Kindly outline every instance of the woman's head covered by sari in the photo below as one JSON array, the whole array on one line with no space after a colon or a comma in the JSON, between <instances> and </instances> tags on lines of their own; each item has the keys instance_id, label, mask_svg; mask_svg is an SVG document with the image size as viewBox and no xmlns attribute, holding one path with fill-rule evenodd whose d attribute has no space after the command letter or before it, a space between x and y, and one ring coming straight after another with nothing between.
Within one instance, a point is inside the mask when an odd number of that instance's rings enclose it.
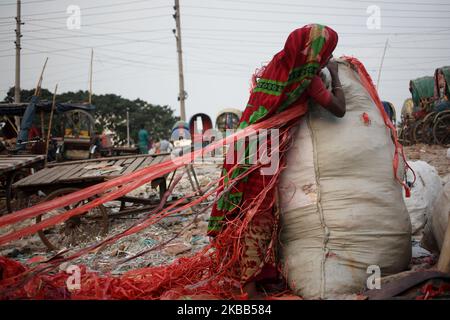
<instances>
[{"instance_id":1,"label":"woman's head covered by sari","mask_svg":"<svg viewBox=\"0 0 450 320\"><path fill-rule=\"evenodd\" d=\"M259 111L259 115L268 116L273 113L282 111L297 101L308 87L313 77L317 75L330 59L338 41L338 35L332 28L318 24L309 24L290 33L286 41L284 48L274 56L272 60L264 67L256 72L253 78L253 85L247 108L241 120L247 122L246 113L250 118L254 110L248 110L249 106L263 107L266 111L264 112ZM262 116L252 117L253 122L261 120Z\"/></svg>"},{"instance_id":2,"label":"woman's head covered by sari","mask_svg":"<svg viewBox=\"0 0 450 320\"><path fill-rule=\"evenodd\" d=\"M325 67L338 43L338 34L332 28L318 24L310 24L295 30L287 38L284 48L285 55L289 56L289 58L293 58L299 62L303 60L303 63L318 63L321 68Z\"/></svg>"}]
</instances>

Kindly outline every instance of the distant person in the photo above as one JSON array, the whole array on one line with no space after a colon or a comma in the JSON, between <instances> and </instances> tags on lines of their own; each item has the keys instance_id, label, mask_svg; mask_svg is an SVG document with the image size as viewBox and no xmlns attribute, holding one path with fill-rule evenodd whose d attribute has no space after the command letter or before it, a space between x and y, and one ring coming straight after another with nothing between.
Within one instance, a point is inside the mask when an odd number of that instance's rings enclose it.
<instances>
[{"instance_id":1,"label":"distant person","mask_svg":"<svg viewBox=\"0 0 450 320\"><path fill-rule=\"evenodd\" d=\"M91 146L94 146L99 149L102 147L101 135L100 131L96 130L92 136L91 139L90 144L91 142Z\"/></svg>"},{"instance_id":2,"label":"distant person","mask_svg":"<svg viewBox=\"0 0 450 320\"><path fill-rule=\"evenodd\" d=\"M165 139L161 139L159 142L159 152L156 153L169 153L173 150L173 146L169 141Z\"/></svg>"},{"instance_id":3,"label":"distant person","mask_svg":"<svg viewBox=\"0 0 450 320\"><path fill-rule=\"evenodd\" d=\"M138 143L139 149L141 154L148 154L149 148L150 136L144 125L142 125L141 128L138 133Z\"/></svg>"}]
</instances>

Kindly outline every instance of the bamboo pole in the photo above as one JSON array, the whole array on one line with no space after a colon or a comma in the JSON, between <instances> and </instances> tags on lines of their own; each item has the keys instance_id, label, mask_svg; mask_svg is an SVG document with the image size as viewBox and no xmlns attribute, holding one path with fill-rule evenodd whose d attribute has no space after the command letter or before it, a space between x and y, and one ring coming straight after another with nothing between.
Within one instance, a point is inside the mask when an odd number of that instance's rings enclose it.
<instances>
[{"instance_id":1,"label":"bamboo pole","mask_svg":"<svg viewBox=\"0 0 450 320\"><path fill-rule=\"evenodd\" d=\"M56 84L54 92L52 106L50 114L49 122L48 126L46 142L45 155L45 168L47 165L48 157L48 153L50 137L51 133L52 125L53 114L56 106L56 96L57 92L58 84Z\"/></svg>"},{"instance_id":2,"label":"bamboo pole","mask_svg":"<svg viewBox=\"0 0 450 320\"><path fill-rule=\"evenodd\" d=\"M4 116L4 117L12 127L16 134L18 134L18 129L16 127L12 122L7 116Z\"/></svg>"},{"instance_id":3,"label":"bamboo pole","mask_svg":"<svg viewBox=\"0 0 450 320\"><path fill-rule=\"evenodd\" d=\"M48 61L48 56L45 61L44 65L37 83L36 88L34 94L36 96L38 96L40 94L41 88L43 77L44 72Z\"/></svg>"}]
</instances>

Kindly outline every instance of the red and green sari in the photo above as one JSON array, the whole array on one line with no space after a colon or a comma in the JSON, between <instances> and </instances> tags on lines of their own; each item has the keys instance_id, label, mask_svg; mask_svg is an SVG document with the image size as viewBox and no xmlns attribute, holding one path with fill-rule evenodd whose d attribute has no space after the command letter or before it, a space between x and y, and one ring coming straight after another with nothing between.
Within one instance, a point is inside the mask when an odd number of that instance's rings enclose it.
<instances>
[{"instance_id":1,"label":"red and green sari","mask_svg":"<svg viewBox=\"0 0 450 320\"><path fill-rule=\"evenodd\" d=\"M274 252L274 238L278 221L278 211L276 207L276 185L271 176L263 175L257 170L251 171L252 166L240 161L239 164L233 163L225 163L223 169L223 181L218 190L218 198L212 210L207 233L211 236L216 236L237 218L243 219L239 212L245 212L258 201L258 208L242 236L243 249L238 266L240 280L244 283L255 279L267 277L274 272L275 263ZM282 51L276 54L271 61L264 69L251 93L247 106L241 118L239 130L266 119L290 107L300 107L299 102L305 102L308 98L305 92L309 86L313 77L317 75L327 62L337 44L338 38L337 33L328 27L317 24L311 24L293 31L289 36ZM246 157L248 157L248 146L238 142L230 152L234 153L234 159L238 159L237 155L241 152L240 148L246 147ZM284 139L283 135L288 134L288 130L279 127L281 134L279 139ZM306 102L300 105L307 111ZM285 158L281 155L281 162Z\"/></svg>"}]
</instances>

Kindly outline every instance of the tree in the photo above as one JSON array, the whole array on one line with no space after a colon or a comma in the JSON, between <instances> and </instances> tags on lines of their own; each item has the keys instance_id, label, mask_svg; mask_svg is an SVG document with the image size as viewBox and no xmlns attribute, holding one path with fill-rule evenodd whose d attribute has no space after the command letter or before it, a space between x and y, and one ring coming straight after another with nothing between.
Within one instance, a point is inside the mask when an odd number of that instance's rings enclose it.
<instances>
[{"instance_id":1,"label":"tree","mask_svg":"<svg viewBox=\"0 0 450 320\"><path fill-rule=\"evenodd\" d=\"M127 138L126 115L127 109L129 110L130 126L130 138L137 142L137 136L141 125L144 125L151 135L152 139L155 141L161 138L169 138L171 134L171 129L174 123L180 119L174 116L174 110L167 106L154 105L145 101L140 99L130 100L114 94L107 94L103 95L92 95L92 104L96 106L95 116L97 129L100 131L107 129L115 133L114 139L116 143L122 144L126 142ZM65 102L76 103L86 103L88 100L88 91L81 91L74 92L66 92L57 95L57 101L61 103ZM35 90L21 90L21 100L25 102L29 101ZM53 93L46 89L41 89L41 100L46 100L51 101ZM3 102L14 102L14 88L10 88Z\"/></svg>"}]
</instances>

